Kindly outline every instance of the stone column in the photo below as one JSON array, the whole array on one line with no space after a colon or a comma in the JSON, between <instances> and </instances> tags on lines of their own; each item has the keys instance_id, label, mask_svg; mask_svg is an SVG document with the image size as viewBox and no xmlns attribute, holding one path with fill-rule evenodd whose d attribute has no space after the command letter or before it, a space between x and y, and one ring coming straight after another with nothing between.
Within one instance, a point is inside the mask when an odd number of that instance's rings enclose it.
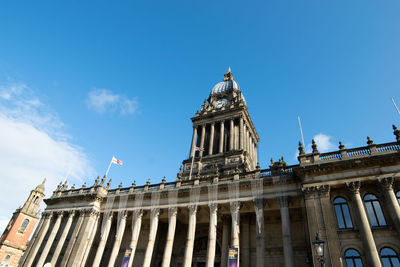
<instances>
[{"instance_id":1,"label":"stone column","mask_svg":"<svg viewBox=\"0 0 400 267\"><path fill-rule=\"evenodd\" d=\"M232 118L230 121L230 134L229 145L229 149L230 151L234 149L234 143L233 145L234 139L234 121Z\"/></svg>"},{"instance_id":2,"label":"stone column","mask_svg":"<svg viewBox=\"0 0 400 267\"><path fill-rule=\"evenodd\" d=\"M80 267L84 267L86 263L86 261L89 255L90 250L91 250L94 239L95 238L98 227L98 226L100 219L100 212L99 212L95 214L95 216L92 228L91 233L88 238L86 244L85 251L83 255Z\"/></svg>"},{"instance_id":3,"label":"stone column","mask_svg":"<svg viewBox=\"0 0 400 267\"><path fill-rule=\"evenodd\" d=\"M256 255L257 253L256 261L256 266L259 267L264 266L265 258L265 243L264 222L264 199L260 198L258 198L254 200L254 204L256 212Z\"/></svg>"},{"instance_id":4,"label":"stone column","mask_svg":"<svg viewBox=\"0 0 400 267\"><path fill-rule=\"evenodd\" d=\"M216 203L211 203L210 205L209 203L210 213L209 233L208 242L207 255L206 266L208 267L212 267L214 266L215 258L216 242L217 232L217 214L218 204Z\"/></svg>"},{"instance_id":5,"label":"stone column","mask_svg":"<svg viewBox=\"0 0 400 267\"><path fill-rule=\"evenodd\" d=\"M247 128L246 135L246 150L249 157L250 157L250 137L248 129Z\"/></svg>"},{"instance_id":6,"label":"stone column","mask_svg":"<svg viewBox=\"0 0 400 267\"><path fill-rule=\"evenodd\" d=\"M197 127L195 126L193 126L193 133L191 147L190 153L190 157L193 157L194 155L196 143L197 133Z\"/></svg>"},{"instance_id":7,"label":"stone column","mask_svg":"<svg viewBox=\"0 0 400 267\"><path fill-rule=\"evenodd\" d=\"M108 237L110 230L112 222L112 211L106 219L107 220L105 224L104 231L101 233L100 240L96 253L92 266L93 267L98 267L100 264ZM107 215L103 213L103 216Z\"/></svg>"},{"instance_id":8,"label":"stone column","mask_svg":"<svg viewBox=\"0 0 400 267\"><path fill-rule=\"evenodd\" d=\"M221 121L220 130L220 134L219 149L219 153L223 153L223 149L224 145L223 147L224 139L224 121Z\"/></svg>"},{"instance_id":9,"label":"stone column","mask_svg":"<svg viewBox=\"0 0 400 267\"><path fill-rule=\"evenodd\" d=\"M399 235L400 235L400 206L396 196L393 189L393 182L394 182L392 177L386 177L388 178L383 178L379 180L383 190L383 194L388 207L390 211L390 215L394 223L394 225Z\"/></svg>"},{"instance_id":10,"label":"stone column","mask_svg":"<svg viewBox=\"0 0 400 267\"><path fill-rule=\"evenodd\" d=\"M130 247L132 250L132 251L128 265L128 267L131 267L133 264L133 262L136 250L140 232L141 228L143 213L142 209L137 209L139 210L134 210L133 214L134 218L132 230L132 234L131 238Z\"/></svg>"},{"instance_id":11,"label":"stone column","mask_svg":"<svg viewBox=\"0 0 400 267\"><path fill-rule=\"evenodd\" d=\"M58 258L63 246L69 231L72 224L72 223L75 213L74 211L71 211L69 214L67 222L64 228L60 238L58 242L55 250L52 257L51 262L50 262L52 266L55 266L57 262Z\"/></svg>"},{"instance_id":12,"label":"stone column","mask_svg":"<svg viewBox=\"0 0 400 267\"><path fill-rule=\"evenodd\" d=\"M56 221L54 224L49 236L49 237L44 248L38 261L37 266L43 266L44 264L49 251L52 245L59 228L63 217L63 213L61 212L56 212L56 214L58 214Z\"/></svg>"},{"instance_id":13,"label":"stone column","mask_svg":"<svg viewBox=\"0 0 400 267\"><path fill-rule=\"evenodd\" d=\"M157 232L160 210L159 208L153 208L151 209L150 220L150 227L149 238L145 254L144 260L143 267L150 267L151 262L153 253L155 240ZM202 139L204 140L203 136ZM204 125L203 128L204 130Z\"/></svg>"},{"instance_id":14,"label":"stone column","mask_svg":"<svg viewBox=\"0 0 400 267\"><path fill-rule=\"evenodd\" d=\"M177 216L177 207L170 207L168 210L169 222L168 226L168 230L166 242L163 256L162 267L169 267L170 265L171 258L173 245L175 233Z\"/></svg>"},{"instance_id":15,"label":"stone column","mask_svg":"<svg viewBox=\"0 0 400 267\"><path fill-rule=\"evenodd\" d=\"M207 154L211 155L213 154L213 150L214 136L214 130L215 126L214 121L212 124L211 122L210 136L209 149L209 153Z\"/></svg>"},{"instance_id":16,"label":"stone column","mask_svg":"<svg viewBox=\"0 0 400 267\"><path fill-rule=\"evenodd\" d=\"M50 224L52 217L52 213L43 212L45 217L42 229L40 232L36 241L33 245L31 250L29 254L26 259L24 266L30 267L32 264L35 258L40 247L45 236L50 225Z\"/></svg>"},{"instance_id":17,"label":"stone column","mask_svg":"<svg viewBox=\"0 0 400 267\"><path fill-rule=\"evenodd\" d=\"M239 214L240 206L240 202L238 201L234 201L230 203L231 214L232 220L232 230L231 243L232 247L239 248L239 242L240 222L240 212Z\"/></svg>"},{"instance_id":18,"label":"stone column","mask_svg":"<svg viewBox=\"0 0 400 267\"><path fill-rule=\"evenodd\" d=\"M195 233L196 223L197 205L190 205L188 206L189 210L189 216L188 229L186 245L184 257L183 267L191 267L192 263L193 250L194 244Z\"/></svg>"},{"instance_id":19,"label":"stone column","mask_svg":"<svg viewBox=\"0 0 400 267\"><path fill-rule=\"evenodd\" d=\"M240 142L239 149L244 149L244 124L243 117L240 117L239 128L240 126L239 130Z\"/></svg>"},{"instance_id":20,"label":"stone column","mask_svg":"<svg viewBox=\"0 0 400 267\"><path fill-rule=\"evenodd\" d=\"M252 266L250 260L250 234L249 230L250 226L249 220L250 221L249 215L244 215L246 216L242 216L241 221L242 230L241 237L241 243L242 241L241 250L241 255L242 253L241 261L241 265L244 266Z\"/></svg>"},{"instance_id":21,"label":"stone column","mask_svg":"<svg viewBox=\"0 0 400 267\"><path fill-rule=\"evenodd\" d=\"M221 267L226 267L227 265L228 254L228 250L230 239L230 224L229 217L225 215L223 217L222 215L223 228L222 239L221 258Z\"/></svg>"},{"instance_id":22,"label":"stone column","mask_svg":"<svg viewBox=\"0 0 400 267\"><path fill-rule=\"evenodd\" d=\"M84 214L84 218L78 234L75 239L74 245L69 258L67 262L66 266L79 266L83 263L83 259L85 251L87 244L92 232L99 213L96 209L90 208L92 209L87 209L83 212Z\"/></svg>"},{"instance_id":23,"label":"stone column","mask_svg":"<svg viewBox=\"0 0 400 267\"><path fill-rule=\"evenodd\" d=\"M326 239L325 239L327 247L325 254L329 254L329 259L333 267L341 267L340 259L341 255L340 248L340 243L337 231L337 227L335 213L333 205L330 199L330 185L319 186L318 193L321 206L326 235Z\"/></svg>"},{"instance_id":24,"label":"stone column","mask_svg":"<svg viewBox=\"0 0 400 267\"><path fill-rule=\"evenodd\" d=\"M81 228L84 221L85 211L81 210L79 210L79 216L76 223L72 233L63 257L61 262L60 266L65 267L69 267L68 262L70 258L72 253Z\"/></svg>"},{"instance_id":25,"label":"stone column","mask_svg":"<svg viewBox=\"0 0 400 267\"><path fill-rule=\"evenodd\" d=\"M284 259L285 267L294 267L293 246L291 236L291 231L290 218L288 204L288 197L286 196L282 196L278 198L280 209L281 217L282 233L283 241Z\"/></svg>"},{"instance_id":26,"label":"stone column","mask_svg":"<svg viewBox=\"0 0 400 267\"><path fill-rule=\"evenodd\" d=\"M115 263L115 261L117 257L119 252L120 246L123 236L125 230L127 214L125 211L122 215L121 221L119 222L119 226L117 227L118 231L116 234L112 250L109 260L108 267L113 267Z\"/></svg>"},{"instance_id":27,"label":"stone column","mask_svg":"<svg viewBox=\"0 0 400 267\"><path fill-rule=\"evenodd\" d=\"M357 214L358 223L356 224L359 226L360 234L363 243L364 251L367 261L367 266L371 266L380 267L381 265L379 254L376 247L372 233L360 194L359 190L360 188L360 181L356 181L347 183L346 184L351 194L352 201L354 202L355 210Z\"/></svg>"},{"instance_id":28,"label":"stone column","mask_svg":"<svg viewBox=\"0 0 400 267\"><path fill-rule=\"evenodd\" d=\"M205 130L206 126L205 128L206 125L202 125L201 134L200 147L203 148L204 148L205 134ZM201 149L199 152L199 156L201 157L203 156L203 152Z\"/></svg>"}]
</instances>

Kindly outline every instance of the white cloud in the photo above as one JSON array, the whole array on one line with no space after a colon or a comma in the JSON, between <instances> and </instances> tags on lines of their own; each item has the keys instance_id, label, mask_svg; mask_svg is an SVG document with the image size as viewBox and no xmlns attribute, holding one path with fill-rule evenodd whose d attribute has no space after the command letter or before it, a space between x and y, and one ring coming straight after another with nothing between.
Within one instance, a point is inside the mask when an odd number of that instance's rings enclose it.
<instances>
[{"instance_id":1,"label":"white cloud","mask_svg":"<svg viewBox=\"0 0 400 267\"><path fill-rule=\"evenodd\" d=\"M113 112L118 111L121 115L131 114L135 113L138 107L138 102L136 98L129 99L125 96L118 94L116 94L109 90L105 89L92 89L88 94L88 98L86 102L89 109L101 114L108 112Z\"/></svg>"},{"instance_id":2,"label":"white cloud","mask_svg":"<svg viewBox=\"0 0 400 267\"><path fill-rule=\"evenodd\" d=\"M333 151L338 149L336 145L332 142L332 136L326 135L322 133L316 134L313 138L317 145L318 150L321 154L322 153L330 151ZM312 151L312 144L308 144L306 147L306 153L311 153Z\"/></svg>"},{"instance_id":3,"label":"white cloud","mask_svg":"<svg viewBox=\"0 0 400 267\"><path fill-rule=\"evenodd\" d=\"M65 179L67 175L69 184L82 182L82 178L93 175L94 171L84 151L79 147L71 143L63 128L64 125L52 111L37 98L29 87L24 84L12 84L0 87L0 164L2 188L0 196L0 232L4 229L14 210L24 203L31 190L46 178L46 197L49 197L60 181Z\"/></svg>"}]
</instances>

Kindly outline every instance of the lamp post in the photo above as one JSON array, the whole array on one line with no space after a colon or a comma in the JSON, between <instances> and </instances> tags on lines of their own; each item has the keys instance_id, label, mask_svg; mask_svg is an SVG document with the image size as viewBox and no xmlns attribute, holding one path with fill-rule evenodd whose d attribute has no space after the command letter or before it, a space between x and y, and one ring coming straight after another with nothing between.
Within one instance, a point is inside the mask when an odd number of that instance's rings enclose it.
<instances>
[{"instance_id":1,"label":"lamp post","mask_svg":"<svg viewBox=\"0 0 400 267\"><path fill-rule=\"evenodd\" d=\"M320 239L319 236L318 231L316 234L316 239L312 243L314 247L315 253L317 255L318 259L319 263L320 261L320 266L323 267L325 266L325 261L324 257L325 249L325 241Z\"/></svg>"}]
</instances>

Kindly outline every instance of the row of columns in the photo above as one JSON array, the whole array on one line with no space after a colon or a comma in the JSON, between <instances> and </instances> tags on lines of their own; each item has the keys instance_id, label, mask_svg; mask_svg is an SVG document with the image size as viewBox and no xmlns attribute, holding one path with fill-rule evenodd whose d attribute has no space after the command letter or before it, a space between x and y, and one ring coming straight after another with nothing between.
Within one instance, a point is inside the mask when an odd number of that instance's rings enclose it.
<instances>
[{"instance_id":1,"label":"row of columns","mask_svg":"<svg viewBox=\"0 0 400 267\"><path fill-rule=\"evenodd\" d=\"M332 202L330 198L330 185L307 187L303 189L307 213L308 226L311 233L319 232L321 237L327 241L327 251L325 260L330 266L337 267L341 266L340 257L341 259L340 245L337 230L336 221L332 207ZM351 200L353 204L355 216L351 216L354 218L359 231L368 266L382 266L371 228L360 192L361 182L359 181L346 182L346 187L350 195ZM393 189L393 178L389 177L379 180L386 205L388 207L390 215L397 231L400 235L400 206ZM318 266L315 251L312 249L314 260L314 266ZM310 244L313 240L314 236L310 233Z\"/></svg>"},{"instance_id":2,"label":"row of columns","mask_svg":"<svg viewBox=\"0 0 400 267\"><path fill-rule=\"evenodd\" d=\"M251 158L257 163L257 145L248 128L244 123L244 121L242 117L239 118L238 132L236 132L235 127L235 119L229 119L229 127L230 132L229 139L229 150L242 149L248 152ZM220 133L219 142L218 153L224 153L224 142L225 120L218 122L220 129ZM210 125L210 133L209 140L208 155L213 155L214 141L215 129L216 123L212 122ZM198 136L198 127L194 125L193 130L192 141L190 153L190 157L194 156L196 144ZM199 127L201 128L200 141L199 143L200 147L204 147L205 141L205 137L206 125L204 124ZM203 156L203 151L200 151L200 157ZM236 142L238 142L238 147L236 146Z\"/></svg>"},{"instance_id":3,"label":"row of columns","mask_svg":"<svg viewBox=\"0 0 400 267\"><path fill-rule=\"evenodd\" d=\"M95 237L100 219L99 213L93 210L79 212L78 219L60 266L84 266L89 254L92 243ZM34 236L33 242L24 261L22 266L31 266L46 235L50 226L52 219L56 218L36 265L40 267L44 264L56 236L59 230L64 213L59 211L51 213L44 213L42 219ZM239 242L241 201L231 201L230 206L231 216L231 224L226 216L223 217L223 228L222 245L221 266L227 266L227 254L229 246L240 249ZM210 220L206 266L210 267L214 266L216 249L217 229L218 203L209 203ZM190 267L192 263L196 226L197 204L188 205L189 218L183 266ZM254 204L262 223L257 223L256 236L257 259L256 266L264 266L265 241L264 236L264 199L255 199ZM170 266L174 239L178 209L176 206L168 208L168 230L162 262L162 267ZM282 226L285 260L285 266L293 266L293 253L291 245L289 212L286 204L281 204ZM150 228L148 242L143 263L144 267L150 267L155 244L160 212L160 208L151 208L150 213ZM142 223L143 209L133 210L132 234L130 244L132 252L128 267L131 267L134 259ZM113 216L111 212L106 218L104 229L100 234L100 239L92 266L98 267L103 259L105 246L111 229ZM110 257L107 259L109 267L114 266L118 254L125 229L127 216L127 212L122 212ZM77 212L71 211L68 215L67 221L50 261L54 267L59 260L59 255ZM247 255L243 258L244 266L249 260L251 255ZM280 203L287 203L287 200L280 200ZM249 234L245 232L245 238L249 238ZM243 226L246 232L250 227ZM249 223L245 219L244 224Z\"/></svg>"}]
</instances>

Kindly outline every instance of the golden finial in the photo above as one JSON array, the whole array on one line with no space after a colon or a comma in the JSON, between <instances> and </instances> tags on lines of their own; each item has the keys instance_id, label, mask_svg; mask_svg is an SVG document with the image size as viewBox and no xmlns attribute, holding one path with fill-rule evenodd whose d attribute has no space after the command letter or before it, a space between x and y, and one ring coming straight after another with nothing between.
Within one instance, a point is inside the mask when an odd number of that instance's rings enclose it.
<instances>
[{"instance_id":1,"label":"golden finial","mask_svg":"<svg viewBox=\"0 0 400 267\"><path fill-rule=\"evenodd\" d=\"M229 65L228 72L224 74L224 81L234 80L233 79L233 75L231 71L230 67Z\"/></svg>"}]
</instances>

